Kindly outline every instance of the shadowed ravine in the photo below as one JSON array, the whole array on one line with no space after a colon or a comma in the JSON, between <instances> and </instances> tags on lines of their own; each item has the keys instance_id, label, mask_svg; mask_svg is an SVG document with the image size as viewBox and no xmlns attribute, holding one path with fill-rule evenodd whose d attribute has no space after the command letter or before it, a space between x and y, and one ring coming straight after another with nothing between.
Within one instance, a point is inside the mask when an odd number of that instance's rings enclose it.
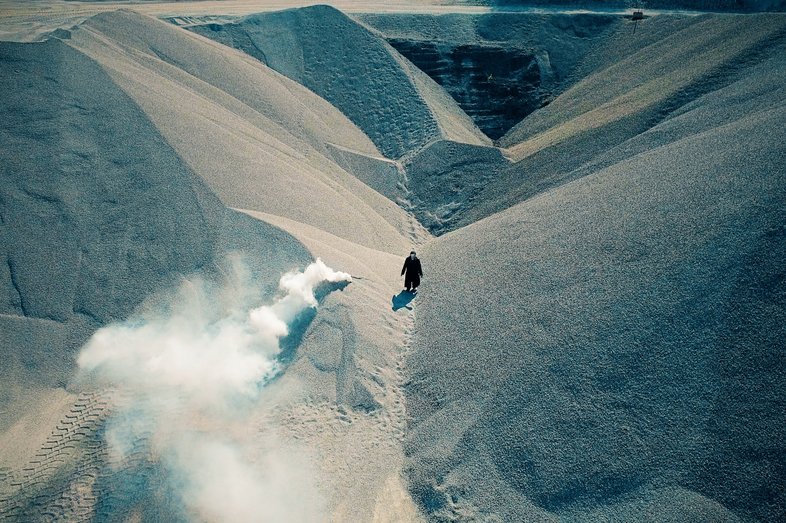
<instances>
[{"instance_id":1,"label":"shadowed ravine","mask_svg":"<svg viewBox=\"0 0 786 523\"><path fill-rule=\"evenodd\" d=\"M529 114L548 102L550 93L545 89L553 73L545 53L539 57L522 51L500 47L463 45L453 46L437 43L390 39L389 43L445 89L488 137L495 140L502 137L507 131Z\"/></svg>"}]
</instances>

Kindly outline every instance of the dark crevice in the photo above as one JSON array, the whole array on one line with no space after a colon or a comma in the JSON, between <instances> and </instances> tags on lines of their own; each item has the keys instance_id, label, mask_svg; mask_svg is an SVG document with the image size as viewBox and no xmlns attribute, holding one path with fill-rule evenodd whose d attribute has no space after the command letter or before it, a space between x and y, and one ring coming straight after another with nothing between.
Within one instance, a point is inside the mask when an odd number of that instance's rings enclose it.
<instances>
[{"instance_id":1,"label":"dark crevice","mask_svg":"<svg viewBox=\"0 0 786 523\"><path fill-rule=\"evenodd\" d=\"M25 305L24 297L19 285L18 278L15 268L15 265L11 258L7 258L7 263L10 275L11 284L17 293L19 297L19 307L21 312L23 316L28 317L29 315L28 311Z\"/></svg>"},{"instance_id":2,"label":"dark crevice","mask_svg":"<svg viewBox=\"0 0 786 523\"><path fill-rule=\"evenodd\" d=\"M281 351L278 357L278 361L285 366L294 361L299 347L317 313L317 309L309 307L300 313L289 326L289 334L279 341ZM344 289L350 282L338 282L336 283L324 282L314 289L314 295L318 303L321 303L327 295L334 291L339 291Z\"/></svg>"},{"instance_id":3,"label":"dark crevice","mask_svg":"<svg viewBox=\"0 0 786 523\"><path fill-rule=\"evenodd\" d=\"M532 112L549 102L551 95L544 87L552 75L547 53L543 52L539 55L516 48L488 45L466 44L457 45L449 43L390 38L387 42L445 89L483 132L492 139L499 139L511 128Z\"/></svg>"}]
</instances>

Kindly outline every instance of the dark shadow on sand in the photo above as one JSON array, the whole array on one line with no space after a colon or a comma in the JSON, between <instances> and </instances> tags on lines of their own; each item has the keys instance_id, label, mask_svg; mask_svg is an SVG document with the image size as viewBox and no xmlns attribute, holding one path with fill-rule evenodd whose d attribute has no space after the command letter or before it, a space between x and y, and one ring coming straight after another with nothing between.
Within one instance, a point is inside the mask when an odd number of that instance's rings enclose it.
<instances>
[{"instance_id":1,"label":"dark shadow on sand","mask_svg":"<svg viewBox=\"0 0 786 523\"><path fill-rule=\"evenodd\" d=\"M392 301L392 310L396 311L402 308L406 308L408 310L412 310L412 306L407 305L412 301L416 295L416 293L405 290L403 290L397 295L393 296Z\"/></svg>"},{"instance_id":2,"label":"dark shadow on sand","mask_svg":"<svg viewBox=\"0 0 786 523\"><path fill-rule=\"evenodd\" d=\"M285 365L289 363L293 360L305 334L309 326L317 314L317 309L313 308L308 308L299 314L289 326L289 334L280 340L280 345L281 351L278 356L279 362ZM329 294L334 291L342 290L350 283L344 281L335 283L323 282L314 289L314 295L319 303Z\"/></svg>"}]
</instances>

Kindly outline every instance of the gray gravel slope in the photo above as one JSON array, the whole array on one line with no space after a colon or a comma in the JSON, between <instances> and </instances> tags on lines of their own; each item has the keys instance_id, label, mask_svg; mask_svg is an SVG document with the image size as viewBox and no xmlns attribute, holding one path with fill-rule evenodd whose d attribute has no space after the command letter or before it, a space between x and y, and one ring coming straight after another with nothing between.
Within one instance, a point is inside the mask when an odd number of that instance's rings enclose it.
<instances>
[{"instance_id":1,"label":"gray gravel slope","mask_svg":"<svg viewBox=\"0 0 786 523\"><path fill-rule=\"evenodd\" d=\"M659 521L780 520L786 517L785 469L786 373L783 342L786 322L786 174L784 170L786 106L778 97L760 97L755 111L725 112L719 122L691 130L691 110L682 115L682 137L653 144L631 157L433 241L420 251L427 277L416 303L415 353L410 357L409 409L413 419L408 447L411 490L434 521L496 514L503 521L548 519L630 521L648 517ZM742 101L749 86L741 83L734 94Z\"/></svg>"}]
</instances>

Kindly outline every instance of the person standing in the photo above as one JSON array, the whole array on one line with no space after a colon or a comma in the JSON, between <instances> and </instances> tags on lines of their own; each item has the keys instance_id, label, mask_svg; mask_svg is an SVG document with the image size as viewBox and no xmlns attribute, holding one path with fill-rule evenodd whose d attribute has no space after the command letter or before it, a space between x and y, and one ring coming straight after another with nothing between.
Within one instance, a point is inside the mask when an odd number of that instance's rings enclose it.
<instances>
[{"instance_id":1,"label":"person standing","mask_svg":"<svg viewBox=\"0 0 786 523\"><path fill-rule=\"evenodd\" d=\"M401 275L405 275L405 290L409 292L415 292L420 283L420 280L423 274L420 260L416 257L416 252L413 250L405 260L401 273Z\"/></svg>"}]
</instances>

